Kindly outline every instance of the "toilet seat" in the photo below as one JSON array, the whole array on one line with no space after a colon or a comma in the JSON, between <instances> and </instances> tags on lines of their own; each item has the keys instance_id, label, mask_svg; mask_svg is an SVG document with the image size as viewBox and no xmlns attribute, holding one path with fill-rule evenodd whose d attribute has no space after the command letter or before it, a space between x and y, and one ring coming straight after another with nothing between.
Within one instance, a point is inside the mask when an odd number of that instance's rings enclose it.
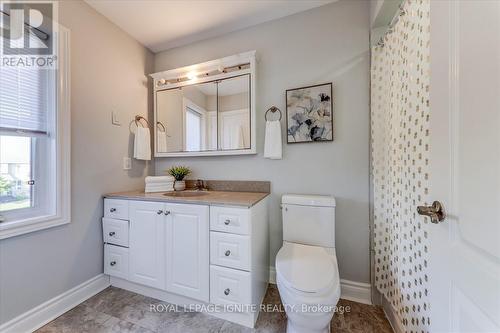
<instances>
[{"instance_id":1,"label":"toilet seat","mask_svg":"<svg viewBox=\"0 0 500 333\"><path fill-rule=\"evenodd\" d=\"M340 283L339 278L337 264L335 255L328 254L325 248L314 246L291 243L285 243L279 251L276 258L276 265L277 279L291 292L308 298L332 293L332 291L338 289Z\"/></svg>"}]
</instances>

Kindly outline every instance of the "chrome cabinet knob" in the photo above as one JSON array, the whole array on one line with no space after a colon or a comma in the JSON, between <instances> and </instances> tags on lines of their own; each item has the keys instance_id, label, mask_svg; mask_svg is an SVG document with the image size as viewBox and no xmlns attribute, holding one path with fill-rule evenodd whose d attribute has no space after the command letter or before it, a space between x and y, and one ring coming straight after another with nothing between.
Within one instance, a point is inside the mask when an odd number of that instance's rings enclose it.
<instances>
[{"instance_id":1,"label":"chrome cabinet knob","mask_svg":"<svg viewBox=\"0 0 500 333\"><path fill-rule=\"evenodd\" d=\"M158 210L157 213L159 215L163 214L163 210Z\"/></svg>"},{"instance_id":2,"label":"chrome cabinet knob","mask_svg":"<svg viewBox=\"0 0 500 333\"><path fill-rule=\"evenodd\" d=\"M111 266L115 266L116 265L116 261L111 261L110 264Z\"/></svg>"},{"instance_id":3,"label":"chrome cabinet knob","mask_svg":"<svg viewBox=\"0 0 500 333\"><path fill-rule=\"evenodd\" d=\"M171 212L169 211L165 211L164 214L165 215L167 216L170 215Z\"/></svg>"},{"instance_id":4,"label":"chrome cabinet knob","mask_svg":"<svg viewBox=\"0 0 500 333\"><path fill-rule=\"evenodd\" d=\"M224 290L224 293L226 296L230 294L230 289L228 288Z\"/></svg>"},{"instance_id":5,"label":"chrome cabinet knob","mask_svg":"<svg viewBox=\"0 0 500 333\"><path fill-rule=\"evenodd\" d=\"M230 219L226 219L224 222L225 225L229 225L231 221Z\"/></svg>"},{"instance_id":6,"label":"chrome cabinet knob","mask_svg":"<svg viewBox=\"0 0 500 333\"><path fill-rule=\"evenodd\" d=\"M110 208L110 211L111 213L116 212L116 208Z\"/></svg>"},{"instance_id":7,"label":"chrome cabinet knob","mask_svg":"<svg viewBox=\"0 0 500 333\"><path fill-rule=\"evenodd\" d=\"M231 253L230 250L228 250L225 252L225 256L230 256Z\"/></svg>"},{"instance_id":8,"label":"chrome cabinet knob","mask_svg":"<svg viewBox=\"0 0 500 333\"><path fill-rule=\"evenodd\" d=\"M114 232L109 232L109 236L113 236L117 233Z\"/></svg>"}]
</instances>

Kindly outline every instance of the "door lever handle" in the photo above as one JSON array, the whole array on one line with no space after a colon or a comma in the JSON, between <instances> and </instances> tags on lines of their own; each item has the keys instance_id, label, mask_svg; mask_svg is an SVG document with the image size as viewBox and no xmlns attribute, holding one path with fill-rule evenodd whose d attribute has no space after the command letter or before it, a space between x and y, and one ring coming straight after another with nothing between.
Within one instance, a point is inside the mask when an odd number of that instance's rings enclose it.
<instances>
[{"instance_id":1,"label":"door lever handle","mask_svg":"<svg viewBox=\"0 0 500 333\"><path fill-rule=\"evenodd\" d=\"M417 209L418 214L421 215L430 217L431 222L435 224L441 222L445 219L446 215L444 211L443 205L438 201L434 201L432 205L430 206L418 206Z\"/></svg>"}]
</instances>

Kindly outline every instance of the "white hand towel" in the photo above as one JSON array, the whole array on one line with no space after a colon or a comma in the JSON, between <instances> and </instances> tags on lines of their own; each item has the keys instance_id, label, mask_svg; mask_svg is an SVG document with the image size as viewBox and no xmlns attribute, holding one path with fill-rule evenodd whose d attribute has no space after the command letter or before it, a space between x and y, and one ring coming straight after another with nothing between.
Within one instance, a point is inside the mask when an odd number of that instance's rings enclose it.
<instances>
[{"instance_id":1,"label":"white hand towel","mask_svg":"<svg viewBox=\"0 0 500 333\"><path fill-rule=\"evenodd\" d=\"M148 183L161 183L172 182L172 184L175 180L175 178L171 176L149 176L145 177L145 182Z\"/></svg>"},{"instance_id":2,"label":"white hand towel","mask_svg":"<svg viewBox=\"0 0 500 333\"><path fill-rule=\"evenodd\" d=\"M139 126L136 129L134 141L134 158L140 160L151 160L151 154L150 133L149 128L146 128Z\"/></svg>"},{"instance_id":3,"label":"white hand towel","mask_svg":"<svg viewBox=\"0 0 500 333\"><path fill-rule=\"evenodd\" d=\"M167 137L166 132L161 131L157 131L157 151L160 152L167 152Z\"/></svg>"},{"instance_id":4,"label":"white hand towel","mask_svg":"<svg viewBox=\"0 0 500 333\"><path fill-rule=\"evenodd\" d=\"M266 121L265 138L264 157L271 159L282 159L282 142L281 129L281 125L279 120L275 120L271 121Z\"/></svg>"}]
</instances>

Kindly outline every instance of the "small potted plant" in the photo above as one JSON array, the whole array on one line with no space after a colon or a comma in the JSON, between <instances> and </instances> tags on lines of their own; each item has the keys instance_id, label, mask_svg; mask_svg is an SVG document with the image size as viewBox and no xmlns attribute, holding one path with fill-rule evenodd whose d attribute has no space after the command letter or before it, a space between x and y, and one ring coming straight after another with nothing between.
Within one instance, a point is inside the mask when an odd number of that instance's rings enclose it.
<instances>
[{"instance_id":1,"label":"small potted plant","mask_svg":"<svg viewBox=\"0 0 500 333\"><path fill-rule=\"evenodd\" d=\"M191 171L188 167L182 166L172 166L171 168L167 170L168 174L174 177L175 179L174 187L175 191L181 191L185 190L186 186L184 179L184 177L185 177L191 173Z\"/></svg>"}]
</instances>

